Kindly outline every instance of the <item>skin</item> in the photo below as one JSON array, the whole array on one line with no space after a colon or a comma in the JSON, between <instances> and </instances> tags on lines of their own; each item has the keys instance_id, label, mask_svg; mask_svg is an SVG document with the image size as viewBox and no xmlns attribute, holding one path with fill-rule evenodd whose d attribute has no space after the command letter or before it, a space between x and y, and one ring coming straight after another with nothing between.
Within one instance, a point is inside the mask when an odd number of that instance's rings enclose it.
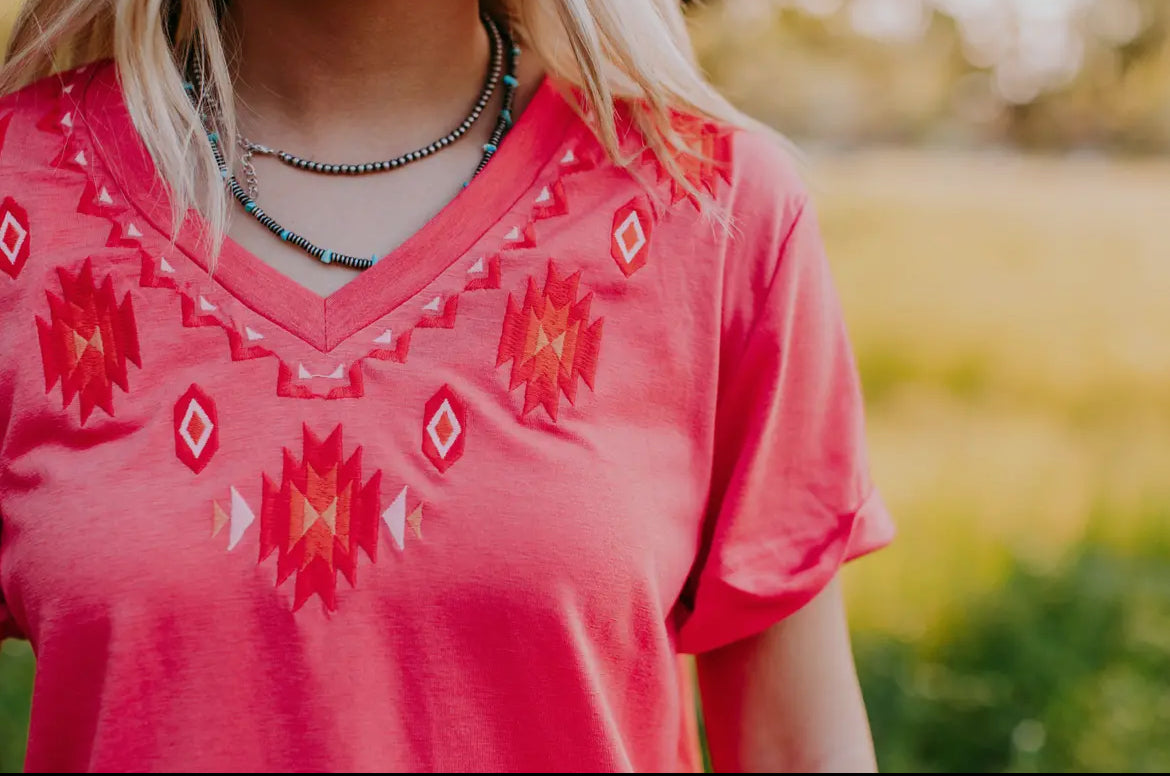
<instances>
[{"instance_id":1,"label":"skin","mask_svg":"<svg viewBox=\"0 0 1170 776\"><path fill-rule=\"evenodd\" d=\"M489 47L475 0L350 0L328 4L314 0L241 0L230 4L228 33L240 41L235 73L242 132L252 140L325 162L360 162L386 158L423 146L456 126L474 103L486 71ZM867 720L856 677L839 585L834 582L805 608L765 632L697 658L713 764L720 771L874 772L875 763ZM444 151L389 174L352 178L310 175L258 157L260 204L282 223L327 248L362 255L387 253L408 238L456 196L478 162L499 108L498 99L466 137ZM248 217L234 217L229 237L284 274L324 297L354 278L355 272L312 262L299 250L281 243ZM532 96L541 78L541 65L528 50L522 58L516 115Z\"/></svg>"},{"instance_id":2,"label":"skin","mask_svg":"<svg viewBox=\"0 0 1170 776\"><path fill-rule=\"evenodd\" d=\"M235 80L241 131L248 139L321 161L354 163L385 159L420 148L450 131L467 115L479 94L487 71L490 46L474 0L349 0L327 3L316 0L243 0L229 4L227 38L239 40ZM360 256L385 255L417 231L459 193L479 161L499 112L502 88L469 133L448 149L388 174L349 177L308 174L267 158L256 157L260 205L281 223L323 247ZM250 217L236 216L227 232L232 240L310 290L325 297L354 278L358 272L316 263L295 247L281 243ZM515 114L519 115L539 84L543 68L530 51L522 55ZM388 45L388 41L405 41L409 45Z\"/></svg>"},{"instance_id":3,"label":"skin","mask_svg":"<svg viewBox=\"0 0 1170 776\"><path fill-rule=\"evenodd\" d=\"M812 601L790 617L759 634L696 657L712 764L718 772L830 772L876 773L876 764L868 722L855 670L840 585L835 579Z\"/></svg>"}]
</instances>

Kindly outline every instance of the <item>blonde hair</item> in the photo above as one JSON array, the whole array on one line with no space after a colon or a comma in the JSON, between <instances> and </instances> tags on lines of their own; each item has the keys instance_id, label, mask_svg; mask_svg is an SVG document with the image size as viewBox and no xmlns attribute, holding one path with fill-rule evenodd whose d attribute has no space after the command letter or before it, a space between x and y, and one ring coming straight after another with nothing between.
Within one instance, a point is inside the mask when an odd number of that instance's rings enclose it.
<instances>
[{"instance_id":1,"label":"blonde hair","mask_svg":"<svg viewBox=\"0 0 1170 776\"><path fill-rule=\"evenodd\" d=\"M209 93L218 101L217 130L222 137L235 137L236 122L227 53L219 24L219 13L226 0L25 0L20 7L0 77L0 95L64 68L111 56L115 60L130 115L161 176L170 186L177 227L189 207L196 207L209 222L213 244L219 245L227 226L229 202L197 111L184 89L184 65L193 56L201 57ZM587 121L612 160L626 167L632 162L621 153L616 105L624 101L634 124L669 176L701 202L704 195L684 176L678 154L699 154L673 129L672 114L681 111L736 126L757 126L734 108L705 81L695 61L679 0L484 0L490 11L508 17L518 38L537 53L557 82L576 90L581 100L570 100ZM224 147L235 155L234 143Z\"/></svg>"}]
</instances>

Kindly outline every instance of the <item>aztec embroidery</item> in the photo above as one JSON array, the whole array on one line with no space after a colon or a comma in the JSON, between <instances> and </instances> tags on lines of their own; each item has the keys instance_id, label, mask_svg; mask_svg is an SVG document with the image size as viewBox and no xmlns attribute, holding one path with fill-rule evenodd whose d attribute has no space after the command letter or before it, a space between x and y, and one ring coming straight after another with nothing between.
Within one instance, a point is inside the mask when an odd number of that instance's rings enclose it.
<instances>
[{"instance_id":1,"label":"aztec embroidery","mask_svg":"<svg viewBox=\"0 0 1170 776\"><path fill-rule=\"evenodd\" d=\"M299 609L313 594L317 594L328 610L336 610L336 578L339 571L355 587L359 548L371 562L376 561L380 505L381 471L376 471L363 483L361 447L357 447L347 460L344 456L342 429L340 425L322 443L305 424L301 460L286 448L283 457L283 472L279 484L263 476L263 498L260 519L260 563L277 551L277 586L296 571L293 611Z\"/></svg>"},{"instance_id":2,"label":"aztec embroidery","mask_svg":"<svg viewBox=\"0 0 1170 776\"><path fill-rule=\"evenodd\" d=\"M176 403L174 409L174 425L176 456L196 474L202 471L219 448L219 426L215 403L199 386L192 384Z\"/></svg>"},{"instance_id":3,"label":"aztec embroidery","mask_svg":"<svg viewBox=\"0 0 1170 776\"><path fill-rule=\"evenodd\" d=\"M467 412L464 404L446 384L426 403L424 410L422 449L424 454L440 472L444 472L463 455L467 425Z\"/></svg>"},{"instance_id":4,"label":"aztec embroidery","mask_svg":"<svg viewBox=\"0 0 1170 776\"><path fill-rule=\"evenodd\" d=\"M730 168L732 137L729 129L702 118L677 113L672 123L674 128L693 152L689 154L679 154L674 157L685 180L698 191L715 197L718 178L730 183ZM670 195L672 204L676 204L688 198L696 208L700 207L699 199L676 180L671 179L664 166L660 164L651 152L647 151L647 160L657 167L660 182L670 179Z\"/></svg>"},{"instance_id":5,"label":"aztec embroidery","mask_svg":"<svg viewBox=\"0 0 1170 776\"><path fill-rule=\"evenodd\" d=\"M142 368L138 338L130 294L126 293L120 305L117 301L111 276L107 276L99 288L94 282L91 261L87 259L76 277L64 268L57 269L63 296L47 292L51 320L36 319L44 366L46 393L60 380L63 408L68 407L75 396L79 397L81 424L85 423L95 406L101 408L110 416L114 415L112 386L117 385L124 393L129 391L127 367L128 361Z\"/></svg>"},{"instance_id":6,"label":"aztec embroidery","mask_svg":"<svg viewBox=\"0 0 1170 776\"><path fill-rule=\"evenodd\" d=\"M611 254L622 272L629 277L646 264L649 252L650 240L653 228L653 221L649 204L643 195L629 201L615 212L611 242Z\"/></svg>"},{"instance_id":7,"label":"aztec embroidery","mask_svg":"<svg viewBox=\"0 0 1170 776\"><path fill-rule=\"evenodd\" d=\"M6 197L0 207L0 269L14 279L19 275L28 259L30 251L30 237L28 216L25 210L10 197Z\"/></svg>"},{"instance_id":8,"label":"aztec embroidery","mask_svg":"<svg viewBox=\"0 0 1170 776\"><path fill-rule=\"evenodd\" d=\"M592 292L578 299L581 272L559 279L554 264L550 261L543 290L539 289L535 280L530 278L522 307L509 295L496 367L512 361L509 391L526 384L522 416L542 405L551 419L555 422L561 393L574 404L578 377L593 390L602 329L603 319L589 320Z\"/></svg>"},{"instance_id":9,"label":"aztec embroidery","mask_svg":"<svg viewBox=\"0 0 1170 776\"><path fill-rule=\"evenodd\" d=\"M225 510L218 501L213 501L211 536L216 537L225 525L230 524L228 550L233 550L238 544L246 531L255 521L255 516L254 512L235 487L230 487L229 511Z\"/></svg>"}]
</instances>

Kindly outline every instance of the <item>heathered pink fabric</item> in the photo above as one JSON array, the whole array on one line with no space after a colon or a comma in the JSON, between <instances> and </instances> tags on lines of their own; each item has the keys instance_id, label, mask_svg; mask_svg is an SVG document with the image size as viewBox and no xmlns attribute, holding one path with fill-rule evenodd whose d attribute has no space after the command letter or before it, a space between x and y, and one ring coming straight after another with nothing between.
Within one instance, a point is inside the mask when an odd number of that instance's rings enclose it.
<instances>
[{"instance_id":1,"label":"heathered pink fabric","mask_svg":"<svg viewBox=\"0 0 1170 776\"><path fill-rule=\"evenodd\" d=\"M813 598L845 560L887 543L893 530L868 477L858 379L811 207L789 163L768 138L680 119L714 158L687 171L731 216L730 230L713 223L645 157L628 173L613 166L555 89L545 83L483 175L417 234L328 300L299 287L229 241L212 275L194 216L172 244L169 205L126 113L113 67L105 63L41 82L0 102L0 590L0 633L32 640L38 661L27 769L128 771L669 770L687 766L689 701L678 675L679 653L709 650L767 628Z\"/></svg>"}]
</instances>

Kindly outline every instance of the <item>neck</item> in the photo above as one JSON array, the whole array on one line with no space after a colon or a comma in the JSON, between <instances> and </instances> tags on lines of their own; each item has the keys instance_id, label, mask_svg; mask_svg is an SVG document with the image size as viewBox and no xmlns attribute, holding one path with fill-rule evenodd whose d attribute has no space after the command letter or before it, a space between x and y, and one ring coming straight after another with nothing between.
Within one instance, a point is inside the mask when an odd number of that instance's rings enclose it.
<instances>
[{"instance_id":1,"label":"neck","mask_svg":"<svg viewBox=\"0 0 1170 776\"><path fill-rule=\"evenodd\" d=\"M237 102L243 124L262 131L292 124L307 135L338 121L427 125L448 123L469 108L481 88L488 64L490 43L480 21L478 0L347 0L338 3L315 0L238 0L230 3L225 26L238 45L235 62Z\"/></svg>"}]
</instances>

